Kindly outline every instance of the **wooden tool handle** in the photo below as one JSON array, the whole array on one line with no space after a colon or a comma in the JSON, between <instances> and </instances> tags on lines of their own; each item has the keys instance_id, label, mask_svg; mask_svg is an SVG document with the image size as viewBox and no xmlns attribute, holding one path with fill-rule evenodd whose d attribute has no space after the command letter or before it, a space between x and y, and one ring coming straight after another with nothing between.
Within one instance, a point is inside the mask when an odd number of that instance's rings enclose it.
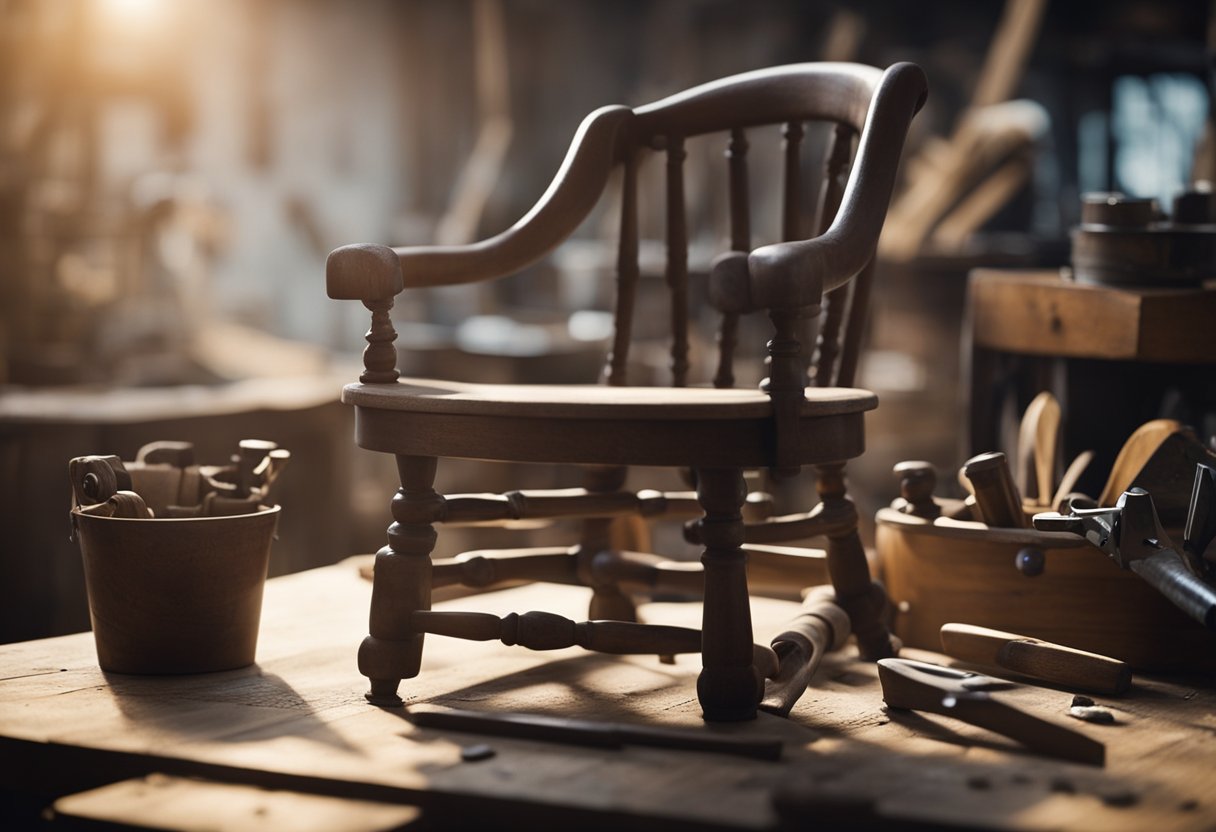
<instances>
[{"instance_id":1,"label":"wooden tool handle","mask_svg":"<svg viewBox=\"0 0 1216 832\"><path fill-rule=\"evenodd\" d=\"M899 480L900 496L903 502L897 508L906 513L929 519L935 518L941 514L940 508L934 499L933 493L936 485L936 471L930 462L918 460L908 460L895 464L893 472Z\"/></svg>"},{"instance_id":2,"label":"wooden tool handle","mask_svg":"<svg viewBox=\"0 0 1216 832\"><path fill-rule=\"evenodd\" d=\"M786 629L772 640L772 649L781 662L767 687L765 697L760 704L761 710L787 717L793 706L805 691L824 655L830 651L840 649L846 642L851 632L848 614L835 601L835 596L830 587L819 587L808 595L804 603L802 612L787 625Z\"/></svg>"},{"instance_id":3,"label":"wooden tool handle","mask_svg":"<svg viewBox=\"0 0 1216 832\"><path fill-rule=\"evenodd\" d=\"M271 441L266 440L247 439L239 441L237 460L237 486L240 497L248 496L256 486L260 484L255 476L254 472L269 453L277 448L277 444Z\"/></svg>"},{"instance_id":4,"label":"wooden tool handle","mask_svg":"<svg viewBox=\"0 0 1216 832\"><path fill-rule=\"evenodd\" d=\"M998 452L988 452L973 457L963 465L963 474L971 483L976 501L976 506L986 524L991 527L1025 527L1029 525L1022 507L1022 501L1009 469L1005 454Z\"/></svg>"},{"instance_id":5,"label":"wooden tool handle","mask_svg":"<svg viewBox=\"0 0 1216 832\"><path fill-rule=\"evenodd\" d=\"M73 490L73 495L77 505L86 506L105 502L117 492L132 490L132 481L129 473L119 457L111 455L90 455L71 459L69 463L69 477Z\"/></svg>"},{"instance_id":6,"label":"wooden tool handle","mask_svg":"<svg viewBox=\"0 0 1216 832\"><path fill-rule=\"evenodd\" d=\"M1104 694L1120 694L1127 690L1131 682L1131 668L1124 662L1108 657L1020 635L967 624L947 623L940 628L943 651L954 658L978 664L999 667L1055 684Z\"/></svg>"},{"instance_id":7,"label":"wooden tool handle","mask_svg":"<svg viewBox=\"0 0 1216 832\"><path fill-rule=\"evenodd\" d=\"M786 625L785 631L773 639L774 648L783 641L801 639L823 652L838 650L843 647L851 634L850 621L847 613L836 602L835 594L829 586L823 586L811 591L804 601L802 611Z\"/></svg>"}]
</instances>

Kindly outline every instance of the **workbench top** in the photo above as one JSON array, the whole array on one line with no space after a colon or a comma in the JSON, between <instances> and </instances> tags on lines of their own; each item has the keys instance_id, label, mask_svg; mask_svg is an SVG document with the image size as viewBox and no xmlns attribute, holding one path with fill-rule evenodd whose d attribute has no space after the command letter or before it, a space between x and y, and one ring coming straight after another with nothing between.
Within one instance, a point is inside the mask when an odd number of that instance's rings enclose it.
<instances>
[{"instance_id":1,"label":"workbench top","mask_svg":"<svg viewBox=\"0 0 1216 832\"><path fill-rule=\"evenodd\" d=\"M355 650L366 630L370 585L349 561L268 582L256 666L222 673L167 678L106 674L98 669L91 633L0 646L0 769L6 790L55 796L153 772L289 789L304 793L420 806L431 816L482 815L538 824L533 828L582 827L765 829L817 820L845 826L870 820L1009 829L1212 829L1215 825L1216 687L1210 679L1143 680L1122 698L1096 698L1115 712L1116 725L1097 725L1067 718L1072 692L1025 685L999 695L1015 706L1061 722L1107 744L1106 768L1058 762L1023 752L1010 740L946 718L885 709L874 665L859 662L852 648L828 657L788 721L764 713L752 724L705 725L693 690L700 657L680 657L673 666L651 657L600 656L573 649L540 653L488 643L429 636L421 676L400 686L407 704L427 702L473 710L513 711L658 726L727 735L782 738L783 760L768 762L710 753L630 746L609 750L414 728L404 710L380 710L363 701L365 682L355 667ZM543 609L580 619L586 615L587 589L532 585L446 602L436 607L504 613ZM790 602L754 599L757 642L765 642L798 608ZM697 605L649 604L641 609L645 621L697 625ZM462 762L461 749L487 743L496 753L487 760ZM909 657L949 662L931 652L905 651Z\"/></svg>"}]
</instances>

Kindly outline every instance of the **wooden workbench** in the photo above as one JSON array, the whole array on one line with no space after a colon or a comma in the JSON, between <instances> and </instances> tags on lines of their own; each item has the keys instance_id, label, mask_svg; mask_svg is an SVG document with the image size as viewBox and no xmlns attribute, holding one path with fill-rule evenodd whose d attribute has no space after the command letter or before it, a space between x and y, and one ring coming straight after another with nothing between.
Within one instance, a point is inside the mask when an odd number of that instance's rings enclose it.
<instances>
[{"instance_id":1,"label":"wooden workbench","mask_svg":"<svg viewBox=\"0 0 1216 832\"><path fill-rule=\"evenodd\" d=\"M596 656L573 649L544 654L499 645L429 637L422 676L401 685L406 699L488 711L521 711L784 739L786 752L780 762L641 747L607 750L415 729L402 712L367 706L353 658L365 628L370 587L350 561L268 582L257 666L232 672L180 677L140 677L101 673L89 633L0 647L0 777L5 791L51 798L155 771L357 800L416 805L432 817L490 816L503 828L694 828L759 829L821 821L840 827L871 820L987 828L1139 830L1210 829L1216 826L1216 795L1210 787L1216 759L1216 690L1193 680L1143 681L1120 700L1101 700L1118 714L1115 726L1084 724L1064 717L1072 693L1024 685L1001 696L1040 715L1056 717L1108 744L1106 769L1052 761L1023 753L1002 737L940 717L885 711L873 666L857 662L851 648L827 661L789 721L763 714L754 724L705 726L695 696L696 656L666 666L653 658ZM442 605L502 613L536 608L581 617L587 593L576 589L529 585ZM797 608L789 602L755 601L757 639L766 638ZM647 620L685 623L698 617L695 605L653 604L642 607ZM497 753L488 760L462 762L461 748L487 742ZM914 658L943 658L907 650Z\"/></svg>"}]
</instances>

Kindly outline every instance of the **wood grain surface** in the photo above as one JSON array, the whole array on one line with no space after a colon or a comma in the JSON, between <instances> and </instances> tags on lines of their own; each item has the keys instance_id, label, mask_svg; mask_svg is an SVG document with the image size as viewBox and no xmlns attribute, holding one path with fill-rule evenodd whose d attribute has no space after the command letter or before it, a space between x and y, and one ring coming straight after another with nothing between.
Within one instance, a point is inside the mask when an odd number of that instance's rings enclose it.
<instances>
[{"instance_id":1,"label":"wood grain surface","mask_svg":"<svg viewBox=\"0 0 1216 832\"><path fill-rule=\"evenodd\" d=\"M691 686L701 665L694 656L664 665L649 657L600 656L573 649L540 655L500 644L434 638L421 676L401 685L408 703L428 702L467 709L537 713L753 738L778 737L786 744L781 762L754 761L713 754L629 746L608 750L417 729L402 710L380 710L363 702L364 680L353 666L352 648L364 634L370 586L348 562L268 582L257 666L223 673L163 677L104 674L98 669L90 633L0 647L0 765L9 788L54 796L156 771L347 798L412 804L447 817L539 824L535 828L758 829L805 826L808 818L878 818L888 826L915 822L973 828L1142 830L1210 829L1216 818L1209 780L1216 758L1213 717L1216 698L1209 681L1138 679L1126 696L1105 704L1117 716L1114 726L1068 721L1070 691L1025 686L1002 692L1002 699L1045 719L1059 719L1108 746L1104 770L1044 760L997 735L942 717L885 709L873 664L858 662L853 647L827 657L788 721L764 714L749 724L707 726ZM575 616L585 610L589 589L530 586L481 595L478 606L497 612L540 607ZM765 639L797 609L797 603L752 599L757 638ZM700 605L650 604L640 608L646 621L695 625ZM461 761L462 747L489 743L497 755L478 762ZM948 662L938 654L908 649L910 657Z\"/></svg>"},{"instance_id":2,"label":"wood grain surface","mask_svg":"<svg viewBox=\"0 0 1216 832\"><path fill-rule=\"evenodd\" d=\"M968 280L975 346L1024 354L1196 364L1212 363L1216 350L1216 332L1209 324L1216 315L1216 292L1209 289L1120 289L1079 283L1061 278L1058 272L975 269Z\"/></svg>"}]
</instances>

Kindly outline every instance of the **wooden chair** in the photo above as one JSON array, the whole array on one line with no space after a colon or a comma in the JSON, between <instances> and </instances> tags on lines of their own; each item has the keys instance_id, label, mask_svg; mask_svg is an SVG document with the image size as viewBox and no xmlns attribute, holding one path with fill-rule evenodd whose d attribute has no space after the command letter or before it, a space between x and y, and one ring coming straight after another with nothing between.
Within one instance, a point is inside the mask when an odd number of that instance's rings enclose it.
<instances>
[{"instance_id":1,"label":"wooden chair","mask_svg":"<svg viewBox=\"0 0 1216 832\"><path fill-rule=\"evenodd\" d=\"M371 681L370 702L397 706L399 681L418 674L425 632L547 649L576 645L612 653L702 653L703 666L697 689L706 720L754 718L766 678L779 672L773 650L753 646L744 543L825 534L830 578L867 658L894 652L882 615L886 596L871 580L842 474L845 461L863 452L863 413L877 405L872 393L852 388L871 269L908 126L927 95L923 71L905 62L883 71L861 65L824 63L786 66L745 73L694 88L644 107L604 106L583 120L559 173L535 207L514 226L489 240L455 247L344 246L331 253L326 267L329 297L361 300L372 313L360 381L345 388L342 400L356 408L356 441L362 448L395 454L402 486L393 499L388 544L376 556L369 634L359 650L359 668ZM604 385L494 385L398 378L391 308L402 289L485 281L514 273L538 260L569 236L594 207L617 165L624 167L614 335ZM688 387L688 249L683 178L686 137L724 133L729 177L730 249L714 261L709 278L710 303L721 313L720 357L713 387ZM652 149L666 153L667 282L671 299L673 388L626 387L625 370L638 280L638 159ZM607 533L613 517L680 511L693 501L688 495L622 491L625 466L673 466L693 471L698 519L687 532L704 546L703 569L610 550ZM592 621L578 623L542 611L510 616L429 611L432 587L461 583L478 586L520 578L593 586ZM592 478L586 489L439 496L432 487L439 457L587 465ZM576 516L587 518L576 547L472 553L432 563L436 524ZM746 127L784 123L783 236L789 241L752 250L749 219ZM744 524L745 468L795 472L803 465L815 465L821 504L809 513ZM654 585L667 581L703 590L703 630L638 624L624 590L639 582ZM806 240L798 229L803 121L833 123L819 200L818 235ZM731 389L739 315L766 310L775 331L767 345L768 377L759 389ZM807 317L822 318L812 380L798 338Z\"/></svg>"}]
</instances>

